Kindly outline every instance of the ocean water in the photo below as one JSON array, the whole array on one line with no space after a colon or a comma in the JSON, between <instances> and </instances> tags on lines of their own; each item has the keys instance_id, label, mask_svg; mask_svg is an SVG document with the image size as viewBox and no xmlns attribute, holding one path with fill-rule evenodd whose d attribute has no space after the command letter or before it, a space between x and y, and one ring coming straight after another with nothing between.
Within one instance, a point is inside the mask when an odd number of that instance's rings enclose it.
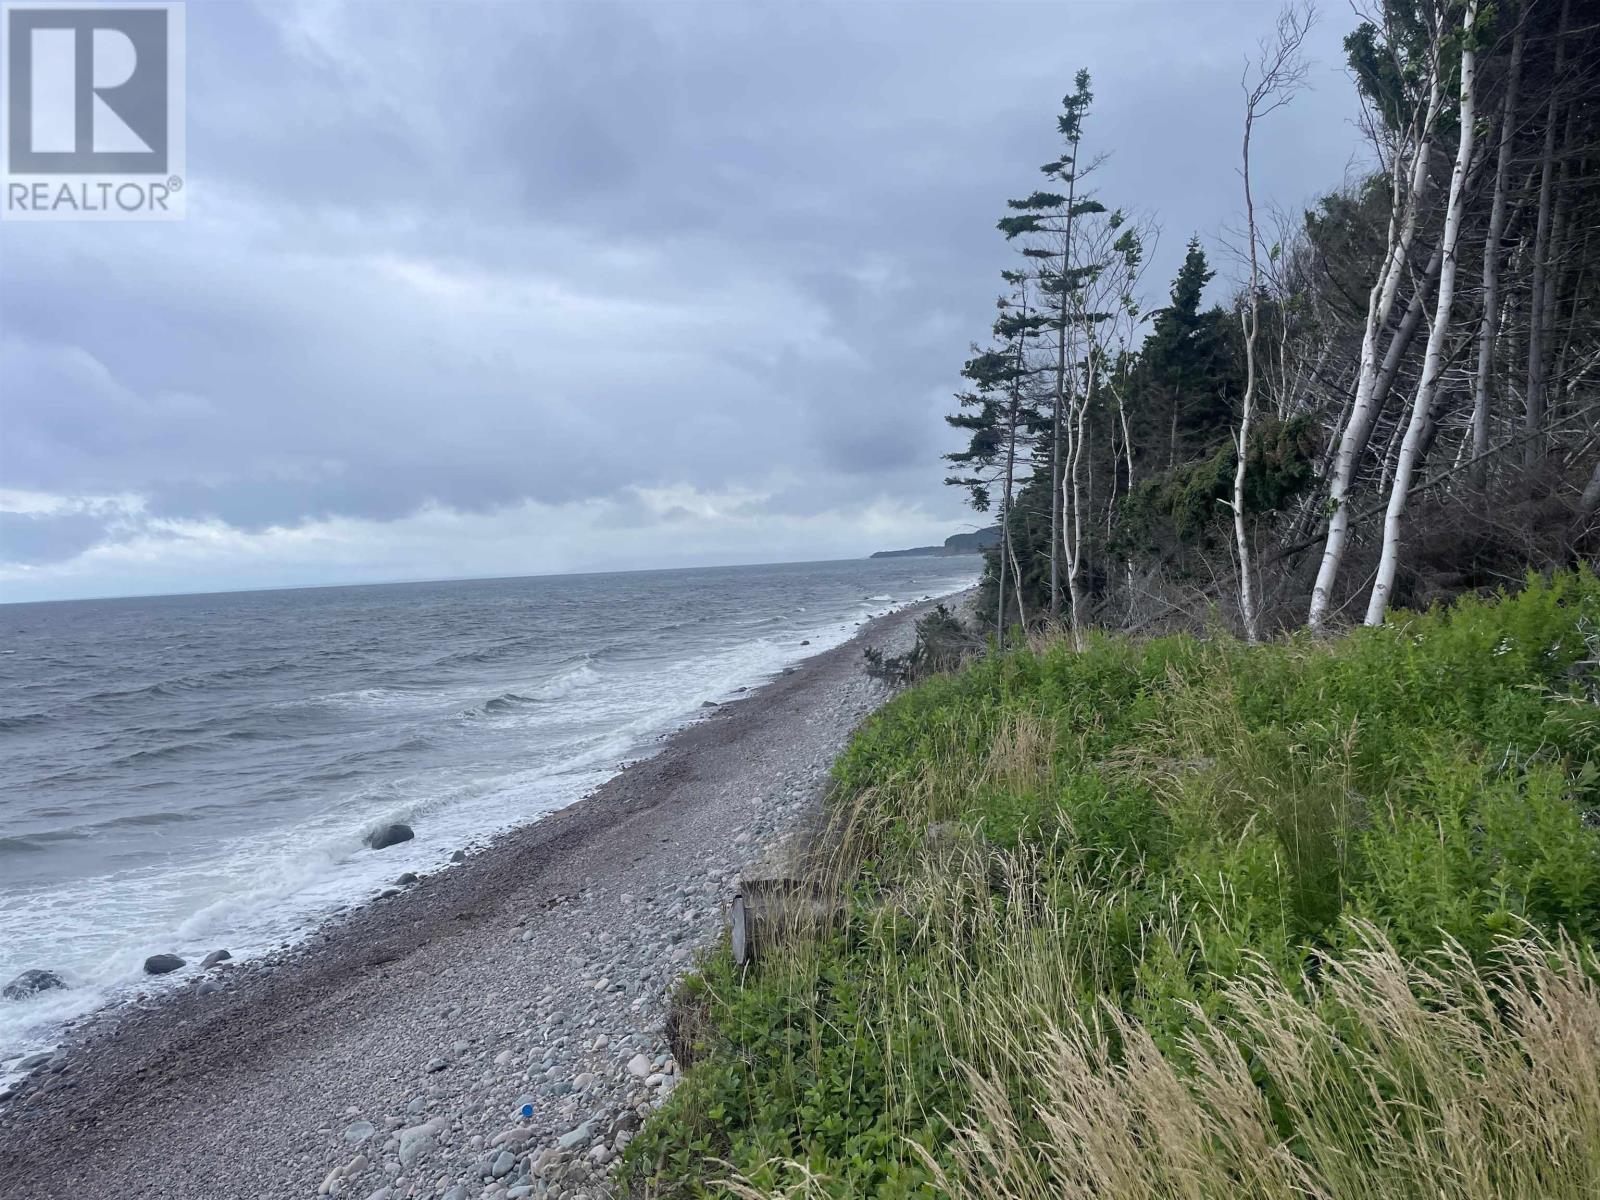
<instances>
[{"instance_id":1,"label":"ocean water","mask_svg":"<svg viewBox=\"0 0 1600 1200\"><path fill-rule=\"evenodd\" d=\"M132 991L188 983L193 969L156 982L141 973L146 955L173 951L192 962L221 946L243 959L296 941L335 909L368 899L402 872L438 869L459 848L572 803L716 701L848 638L865 617L974 583L977 558L922 558L357 587L0 606L0 986L28 967L56 970L70 986L23 1000L0 1000L0 1078L20 1056L54 1045L65 1023ZM362 846L367 831L394 819L414 826L416 839L376 853Z\"/></svg>"}]
</instances>

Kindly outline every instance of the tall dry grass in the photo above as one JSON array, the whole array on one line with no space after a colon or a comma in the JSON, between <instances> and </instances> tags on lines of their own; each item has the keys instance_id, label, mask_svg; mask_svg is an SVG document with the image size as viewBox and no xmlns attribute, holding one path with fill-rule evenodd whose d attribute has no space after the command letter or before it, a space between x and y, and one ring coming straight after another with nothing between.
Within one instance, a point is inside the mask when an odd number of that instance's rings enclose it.
<instances>
[{"instance_id":1,"label":"tall dry grass","mask_svg":"<svg viewBox=\"0 0 1600 1200\"><path fill-rule=\"evenodd\" d=\"M851 747L787 935L750 971L713 958L696 984L710 1033L704 1060L631 1150L646 1194L662 1196L1052 1198L1556 1198L1600 1195L1600 1001L1591 949L1600 930L1600 845L1581 815L1600 801L1600 721L1581 699L1592 678L1584 624L1600 606L1600 582L1586 576L1493 605L1476 605L1339 642L1243 648L1176 638L1142 645L1101 640L1074 654L1051 642L908 692Z\"/></svg>"},{"instance_id":2,"label":"tall dry grass","mask_svg":"<svg viewBox=\"0 0 1600 1200\"><path fill-rule=\"evenodd\" d=\"M1566 941L1507 940L1490 967L1477 967L1457 946L1409 964L1370 926L1357 950L1321 961L1296 994L1265 972L1226 984L1226 1016L1196 1011L1178 1052L1163 1049L1140 1023L1108 1005L1093 1021L1044 1019L1024 1000L984 1014L991 1062L963 1062L975 1100L955 1131L951 1166L924 1155L939 1192L959 1200L1228 1200L1324 1197L1330 1200L1577 1200L1600 1195L1600 1003L1591 958Z\"/></svg>"}]
</instances>

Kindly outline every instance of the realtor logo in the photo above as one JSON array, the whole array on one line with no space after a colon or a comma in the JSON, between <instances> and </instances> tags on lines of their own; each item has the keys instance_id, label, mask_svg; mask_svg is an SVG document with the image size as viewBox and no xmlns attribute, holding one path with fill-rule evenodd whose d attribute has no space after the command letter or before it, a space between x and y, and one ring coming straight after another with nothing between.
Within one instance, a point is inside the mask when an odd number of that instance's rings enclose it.
<instances>
[{"instance_id":1,"label":"realtor logo","mask_svg":"<svg viewBox=\"0 0 1600 1200\"><path fill-rule=\"evenodd\" d=\"M0 215L7 219L175 219L184 216L184 11L182 3L130 4L16 3L4 4L0 134L4 139L3 170L0 174Z\"/></svg>"}]
</instances>

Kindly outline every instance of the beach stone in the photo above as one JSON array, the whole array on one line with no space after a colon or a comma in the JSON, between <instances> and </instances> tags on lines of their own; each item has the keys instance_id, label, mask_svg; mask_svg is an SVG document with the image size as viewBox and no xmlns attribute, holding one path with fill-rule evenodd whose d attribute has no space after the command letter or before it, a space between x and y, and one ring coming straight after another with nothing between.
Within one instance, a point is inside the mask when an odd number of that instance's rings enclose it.
<instances>
[{"instance_id":1,"label":"beach stone","mask_svg":"<svg viewBox=\"0 0 1600 1200\"><path fill-rule=\"evenodd\" d=\"M40 992L65 988L66 984L59 975L52 971L41 969L30 969L22 972L9 982L0 992L6 999L21 1000Z\"/></svg>"},{"instance_id":2,"label":"beach stone","mask_svg":"<svg viewBox=\"0 0 1600 1200\"><path fill-rule=\"evenodd\" d=\"M492 1178L499 1179L510 1173L516 1162L515 1156L507 1150L502 1150L496 1157L492 1165L490 1174Z\"/></svg>"},{"instance_id":3,"label":"beach stone","mask_svg":"<svg viewBox=\"0 0 1600 1200\"><path fill-rule=\"evenodd\" d=\"M397 822L381 826L368 833L364 842L370 849L379 850L413 839L415 835L410 826Z\"/></svg>"},{"instance_id":4,"label":"beach stone","mask_svg":"<svg viewBox=\"0 0 1600 1200\"><path fill-rule=\"evenodd\" d=\"M146 973L152 975L161 975L175 971L187 965L185 960L176 955L163 953L150 956L145 960L143 968Z\"/></svg>"},{"instance_id":5,"label":"beach stone","mask_svg":"<svg viewBox=\"0 0 1600 1200\"><path fill-rule=\"evenodd\" d=\"M202 969L208 969L218 963L232 959L231 951L225 949L218 949L206 955L201 964Z\"/></svg>"},{"instance_id":6,"label":"beach stone","mask_svg":"<svg viewBox=\"0 0 1600 1200\"><path fill-rule=\"evenodd\" d=\"M362 1120L354 1122L347 1126L343 1132L344 1140L352 1144L362 1143L373 1136L375 1128L371 1122Z\"/></svg>"},{"instance_id":7,"label":"beach stone","mask_svg":"<svg viewBox=\"0 0 1600 1200\"><path fill-rule=\"evenodd\" d=\"M418 882L418 876L412 872L405 872L396 878L395 884L399 886L407 886Z\"/></svg>"},{"instance_id":8,"label":"beach stone","mask_svg":"<svg viewBox=\"0 0 1600 1200\"><path fill-rule=\"evenodd\" d=\"M458 849L452 853L450 860L453 863L460 863L465 861L467 857L465 850Z\"/></svg>"},{"instance_id":9,"label":"beach stone","mask_svg":"<svg viewBox=\"0 0 1600 1200\"><path fill-rule=\"evenodd\" d=\"M629 1074L640 1080L647 1078L652 1072L652 1066L650 1061L643 1053L634 1055L629 1061L627 1067Z\"/></svg>"},{"instance_id":10,"label":"beach stone","mask_svg":"<svg viewBox=\"0 0 1600 1200\"><path fill-rule=\"evenodd\" d=\"M399 1143L398 1158L402 1167L409 1171L421 1157L434 1147L436 1140L436 1131L440 1126L431 1121L423 1124L402 1129L398 1136Z\"/></svg>"},{"instance_id":11,"label":"beach stone","mask_svg":"<svg viewBox=\"0 0 1600 1200\"><path fill-rule=\"evenodd\" d=\"M429 1073L432 1073L444 1070L449 1066L449 1061L442 1057L437 1057L429 1061L426 1068Z\"/></svg>"},{"instance_id":12,"label":"beach stone","mask_svg":"<svg viewBox=\"0 0 1600 1200\"><path fill-rule=\"evenodd\" d=\"M626 1109L619 1113L612 1123L611 1130L613 1137L620 1134L631 1134L640 1128L640 1119L637 1113L631 1109Z\"/></svg>"},{"instance_id":13,"label":"beach stone","mask_svg":"<svg viewBox=\"0 0 1600 1200\"><path fill-rule=\"evenodd\" d=\"M40 1052L24 1058L16 1064L16 1071L28 1072L44 1066L50 1062L53 1056L53 1052Z\"/></svg>"},{"instance_id":14,"label":"beach stone","mask_svg":"<svg viewBox=\"0 0 1600 1200\"><path fill-rule=\"evenodd\" d=\"M215 994L223 990L222 984L212 979L199 979L195 981L194 991L197 996L206 996Z\"/></svg>"},{"instance_id":15,"label":"beach stone","mask_svg":"<svg viewBox=\"0 0 1600 1200\"><path fill-rule=\"evenodd\" d=\"M586 1122L562 1135L557 1140L557 1148L562 1151L570 1151L582 1145L590 1140L592 1135L592 1126Z\"/></svg>"}]
</instances>

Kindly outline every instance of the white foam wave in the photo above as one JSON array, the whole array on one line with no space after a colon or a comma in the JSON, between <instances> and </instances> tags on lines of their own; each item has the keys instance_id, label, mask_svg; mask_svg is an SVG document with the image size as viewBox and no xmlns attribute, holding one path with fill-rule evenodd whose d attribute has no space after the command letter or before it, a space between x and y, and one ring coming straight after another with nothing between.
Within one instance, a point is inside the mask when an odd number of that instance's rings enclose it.
<instances>
[{"instance_id":1,"label":"white foam wave","mask_svg":"<svg viewBox=\"0 0 1600 1200\"><path fill-rule=\"evenodd\" d=\"M259 955L299 939L330 912L370 898L403 871L422 873L447 867L450 853L570 804L611 776L624 760L651 753L662 735L700 716L704 700L721 701L777 675L784 667L848 641L860 625L861 602L841 599L833 604L797 607L804 620L695 655L596 668L587 656L544 682L495 680L537 703L509 706L488 723L502 740L475 771L452 765L364 784L290 823L241 831L185 859L65 886L0 896L0 951L10 971L41 965L60 972L71 987L0 1005L0 1080L9 1060L54 1044L64 1024L136 991L186 985L207 952L226 946L237 959ZM320 702L388 711L440 707L448 692L373 687L319 697ZM362 838L376 824L394 819L413 824L418 836L379 853L365 849ZM157 952L176 952L192 966L159 980L142 975L143 958ZM931 585L925 580L906 582L904 594L868 597L879 610L921 600ZM453 700L483 699L481 684L447 690ZM527 748L520 762L499 754L508 736ZM970 583L960 578L944 581L953 591ZM462 740L473 736L459 721Z\"/></svg>"}]
</instances>

